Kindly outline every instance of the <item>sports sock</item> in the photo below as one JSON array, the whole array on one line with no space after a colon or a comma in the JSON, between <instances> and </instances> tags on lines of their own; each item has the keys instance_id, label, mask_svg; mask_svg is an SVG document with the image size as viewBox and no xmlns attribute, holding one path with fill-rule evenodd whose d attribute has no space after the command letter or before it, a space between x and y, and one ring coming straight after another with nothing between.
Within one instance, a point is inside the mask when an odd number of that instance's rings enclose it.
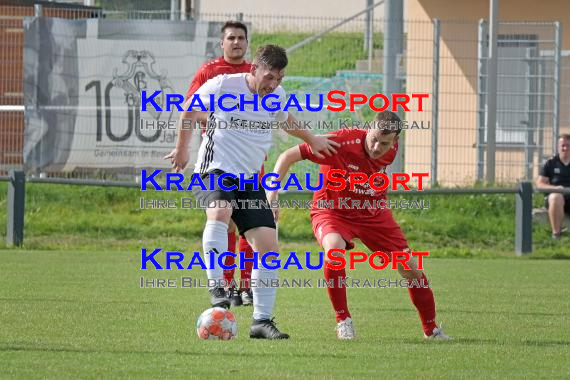
<instances>
[{"instance_id":1,"label":"sports sock","mask_svg":"<svg viewBox=\"0 0 570 380\"><path fill-rule=\"evenodd\" d=\"M227 251L236 253L236 236L235 232L227 232L228 242L228 246ZM224 279L229 282L234 279L235 268L230 269L224 269L223 271ZM224 263L227 267L235 264L235 258L231 256L226 256Z\"/></svg>"},{"instance_id":2,"label":"sports sock","mask_svg":"<svg viewBox=\"0 0 570 380\"><path fill-rule=\"evenodd\" d=\"M224 252L227 251L227 246L228 242L227 237L227 233L228 225L220 221L207 221L203 233L203 245L205 264L207 268L206 270L208 279L219 281L223 279L223 269L217 263L217 257ZM210 260L212 259L214 263L213 268L210 268Z\"/></svg>"},{"instance_id":3,"label":"sports sock","mask_svg":"<svg viewBox=\"0 0 570 380\"><path fill-rule=\"evenodd\" d=\"M411 286L413 282L409 281L410 285L408 288L409 294L412 302L415 306L419 315L424 333L429 336L433 334L433 329L437 327L435 320L436 318L436 313L435 302L432 290L428 285L428 279L423 272L421 279L417 281L420 286Z\"/></svg>"},{"instance_id":4,"label":"sports sock","mask_svg":"<svg viewBox=\"0 0 570 380\"><path fill-rule=\"evenodd\" d=\"M244 269L241 270L241 280L242 278L241 284L244 289L249 288L249 279L251 279L252 274L253 262L244 262ZM249 259L253 258L253 249L244 236L240 236L239 243L239 252L244 252L244 258L249 258Z\"/></svg>"},{"instance_id":5,"label":"sports sock","mask_svg":"<svg viewBox=\"0 0 570 380\"><path fill-rule=\"evenodd\" d=\"M273 309L275 302L277 287L266 286L259 280L263 280L267 285L271 285L271 279L278 279L278 274L277 270L268 269L262 266L261 261L257 264L259 269L253 269L252 274L252 279L256 281L256 286L252 287L254 309L253 314L253 318L257 320L266 319L270 319L272 315Z\"/></svg>"},{"instance_id":6,"label":"sports sock","mask_svg":"<svg viewBox=\"0 0 570 380\"><path fill-rule=\"evenodd\" d=\"M337 323L347 318L351 317L350 313L348 309L347 300L346 288L344 284L340 283L339 279L346 279L346 272L344 268L337 270L330 269L325 264L324 269L324 276L328 283L333 279L333 286L327 286L328 295L336 315Z\"/></svg>"}]
</instances>

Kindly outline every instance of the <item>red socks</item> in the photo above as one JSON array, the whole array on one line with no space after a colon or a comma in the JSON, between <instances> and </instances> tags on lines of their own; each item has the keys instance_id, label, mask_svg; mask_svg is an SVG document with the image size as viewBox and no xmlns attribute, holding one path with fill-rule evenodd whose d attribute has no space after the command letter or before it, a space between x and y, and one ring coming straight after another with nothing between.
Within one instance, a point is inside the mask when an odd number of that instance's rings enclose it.
<instances>
[{"instance_id":1,"label":"red socks","mask_svg":"<svg viewBox=\"0 0 570 380\"><path fill-rule=\"evenodd\" d=\"M235 232L231 233L229 231L228 236L228 252L235 252L239 254L239 252L245 252L244 258L253 258L253 250L247 241L246 237L240 236L239 243L239 248L240 249L236 252L236 235ZM239 283L242 289L249 288L249 279L251 279L251 274L253 266L253 262L245 262L243 271L241 269L241 279L246 281L242 281ZM231 269L224 269L224 279L229 282L234 279L235 268ZM231 256L226 256L224 264L228 266L235 264L235 258Z\"/></svg>"},{"instance_id":2,"label":"red socks","mask_svg":"<svg viewBox=\"0 0 570 380\"><path fill-rule=\"evenodd\" d=\"M249 259L253 258L253 251L252 247L248 243L246 238L240 235L239 244L239 251L244 253L244 258L249 258ZM241 272L241 280L250 280L253 266L253 262L244 262L244 268ZM242 289L246 289L249 288L249 281L242 281Z\"/></svg>"},{"instance_id":3,"label":"red socks","mask_svg":"<svg viewBox=\"0 0 570 380\"><path fill-rule=\"evenodd\" d=\"M324 276L327 282L333 281L332 286L327 286L327 290L329 298L335 311L337 323L351 316L348 309L347 302L346 288L343 283L339 288L340 278L344 279L346 275L345 269L335 270L328 268L325 264L324 269Z\"/></svg>"},{"instance_id":4,"label":"red socks","mask_svg":"<svg viewBox=\"0 0 570 380\"><path fill-rule=\"evenodd\" d=\"M418 311L424 333L429 336L433 334L433 329L437 327L435 319L436 317L435 302L432 290L428 285L428 280L424 273L418 282L419 286L408 287L409 294L412 302ZM345 269L335 270L324 267L324 276L327 282L333 281L333 286L327 286L328 295L336 315L337 323L351 316L348 307L347 302L346 287L343 285L339 287L339 278L345 279L346 275ZM410 285L413 283L410 280Z\"/></svg>"},{"instance_id":5,"label":"red socks","mask_svg":"<svg viewBox=\"0 0 570 380\"><path fill-rule=\"evenodd\" d=\"M228 252L237 252L235 251L236 245L236 236L235 232L228 232ZM231 269L224 269L224 279L228 281L228 282L231 281L234 277L235 268ZM224 264L227 266L231 266L231 265L235 264L235 258L231 256L227 256L226 255Z\"/></svg>"},{"instance_id":6,"label":"red socks","mask_svg":"<svg viewBox=\"0 0 570 380\"><path fill-rule=\"evenodd\" d=\"M423 272L421 279L417 281L420 285L411 287L413 281L409 281L410 285L408 288L409 294L412 302L415 306L419 315L424 333L429 336L433 334L433 329L437 327L435 320L436 316L435 303L433 293L430 287L423 287L428 285L428 279Z\"/></svg>"}]
</instances>

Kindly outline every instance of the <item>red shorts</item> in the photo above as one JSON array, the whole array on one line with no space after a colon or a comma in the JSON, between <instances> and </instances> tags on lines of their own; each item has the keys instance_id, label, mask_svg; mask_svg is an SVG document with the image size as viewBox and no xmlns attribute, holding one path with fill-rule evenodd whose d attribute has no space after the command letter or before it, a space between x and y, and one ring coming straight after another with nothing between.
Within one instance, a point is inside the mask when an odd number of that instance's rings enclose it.
<instances>
[{"instance_id":1,"label":"red shorts","mask_svg":"<svg viewBox=\"0 0 570 380\"><path fill-rule=\"evenodd\" d=\"M349 219L337 212L329 211L315 213L311 215L312 228L315 235L321 246L324 237L330 233L336 233L340 234L347 244L346 249L351 249L355 246L351 239L358 238L373 252L380 251L388 253L391 252L400 252L409 249L407 241L401 230L399 225L394 219L391 212L387 210L373 217L369 216L357 219L353 216Z\"/></svg>"}]
</instances>

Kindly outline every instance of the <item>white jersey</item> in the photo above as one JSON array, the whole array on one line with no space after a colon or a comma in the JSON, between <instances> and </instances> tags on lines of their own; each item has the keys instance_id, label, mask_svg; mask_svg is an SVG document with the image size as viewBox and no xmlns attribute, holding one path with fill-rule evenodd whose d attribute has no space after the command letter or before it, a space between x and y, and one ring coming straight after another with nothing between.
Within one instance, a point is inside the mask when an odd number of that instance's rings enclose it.
<instances>
[{"instance_id":1,"label":"white jersey","mask_svg":"<svg viewBox=\"0 0 570 380\"><path fill-rule=\"evenodd\" d=\"M246 84L246 73L220 75L209 80L196 91L205 107L215 111L209 113L209 120L215 123L206 130L199 150L194 172L202 174L215 169L234 174L244 173L245 178L251 177L254 173L259 171L272 144L272 128L252 128L242 127L243 124L249 125L259 123L283 122L287 120L288 113L282 110L272 111L265 110L261 104L261 97L258 97L258 110L254 111L254 104L245 102L240 107L240 93L245 101L253 102L254 96ZM267 99L267 106L272 107L273 102L280 102L280 108L284 107L286 101L285 92L279 85L273 93L277 95L279 99ZM218 99L225 94L234 94L235 99L225 97L222 101L224 108L232 108L237 106L234 111L222 111L218 105ZM210 105L212 93L215 103ZM193 109L198 109L195 102ZM236 123L241 126L236 129Z\"/></svg>"}]
</instances>

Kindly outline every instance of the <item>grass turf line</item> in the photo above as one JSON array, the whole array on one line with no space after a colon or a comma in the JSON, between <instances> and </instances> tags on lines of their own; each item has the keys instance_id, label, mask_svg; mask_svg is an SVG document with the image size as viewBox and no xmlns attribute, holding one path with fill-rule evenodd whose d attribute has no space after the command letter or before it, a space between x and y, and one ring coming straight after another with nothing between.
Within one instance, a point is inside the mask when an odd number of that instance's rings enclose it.
<instances>
[{"instance_id":1,"label":"grass turf line","mask_svg":"<svg viewBox=\"0 0 570 380\"><path fill-rule=\"evenodd\" d=\"M27 184L24 249L79 250L97 250L104 246L116 249L138 250L142 247L159 247L171 250L202 249L196 243L201 237L205 220L204 213L200 210L177 209L141 210L139 199L175 199L180 206L180 198L191 196L186 192L142 192L138 189L114 188L63 185ZM416 195L412 197L392 196L391 199L422 199L430 201L430 208L425 210L395 210L394 214L414 250L429 251L432 257L481 257L514 256L515 198L511 194L475 195ZM312 232L308 209L286 209L281 211L279 237L282 244L281 249L303 250L307 249L315 251L319 249ZM551 241L549 227L544 224L533 223L533 258L570 258L570 234L566 234L560 241ZM6 218L6 183L0 183L0 248L5 248ZM282 199L309 198L310 194L281 196ZM534 198L535 208L542 204L542 197L537 194Z\"/></svg>"},{"instance_id":2,"label":"grass turf line","mask_svg":"<svg viewBox=\"0 0 570 380\"><path fill-rule=\"evenodd\" d=\"M252 308L234 308L238 322L238 338L231 342L199 341L194 330L195 319L208 305L206 289L139 289L139 275L154 278L205 277L201 271L140 271L139 252L103 250L89 252L9 250L0 252L0 362L0 377L33 378L157 377L180 378L218 378L230 374L234 378L268 377L281 379L314 378L372 378L379 376L409 378L500 378L511 377L562 378L570 376L565 357L570 354L570 330L568 324L570 290L557 282L570 270L570 262L566 260L537 261L504 259L426 260L426 273L430 276L438 307L438 317L447 332L456 339L452 342L426 342L422 339L419 320L405 289L348 289L349 301L359 339L353 342L340 342L335 339L333 313L324 289L279 289L275 313L279 327L293 336L288 342L252 341L247 336ZM360 264L349 276L355 278L398 278L396 273L386 270L377 272ZM280 278L321 278L321 271L281 270Z\"/></svg>"}]
</instances>

